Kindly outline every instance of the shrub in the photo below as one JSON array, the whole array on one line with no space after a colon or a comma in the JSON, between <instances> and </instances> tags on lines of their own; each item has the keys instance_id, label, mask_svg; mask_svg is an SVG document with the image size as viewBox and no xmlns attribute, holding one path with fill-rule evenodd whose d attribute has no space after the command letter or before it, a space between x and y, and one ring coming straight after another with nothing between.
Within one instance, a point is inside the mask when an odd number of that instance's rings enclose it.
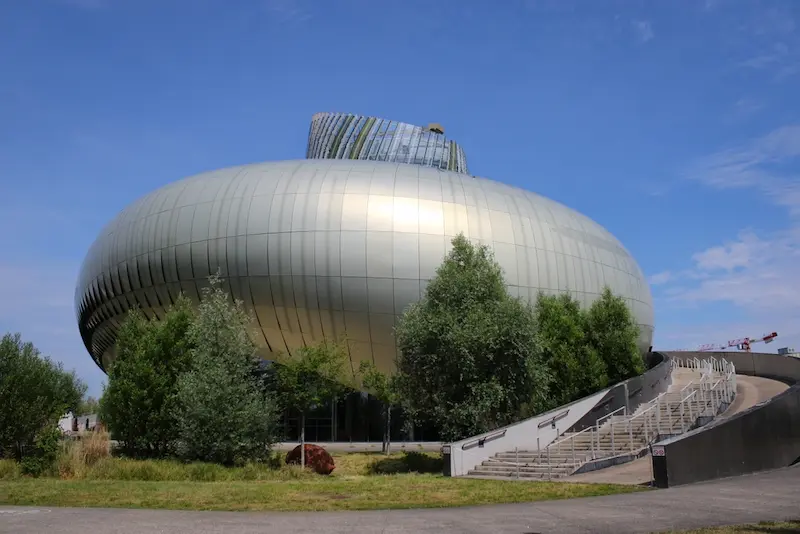
<instances>
[{"instance_id":1,"label":"shrub","mask_svg":"<svg viewBox=\"0 0 800 534\"><path fill-rule=\"evenodd\" d=\"M54 427L49 427L39 432L36 437L33 448L27 451L20 464L21 472L24 474L36 477L43 475L52 470L55 466L59 453L61 433L59 429Z\"/></svg>"},{"instance_id":2,"label":"shrub","mask_svg":"<svg viewBox=\"0 0 800 534\"><path fill-rule=\"evenodd\" d=\"M161 457L173 453L172 446L177 436L173 410L177 378L189 368L191 343L187 334L194 316L187 298L181 296L160 321L156 319L149 320L138 310L131 311L119 330L116 343L117 356L108 373L108 383L100 402L100 417L115 437L121 441L122 452L133 457Z\"/></svg>"},{"instance_id":3,"label":"shrub","mask_svg":"<svg viewBox=\"0 0 800 534\"><path fill-rule=\"evenodd\" d=\"M19 478L21 476L19 463L11 459L0 459L0 480L11 480Z\"/></svg>"},{"instance_id":4,"label":"shrub","mask_svg":"<svg viewBox=\"0 0 800 534\"><path fill-rule=\"evenodd\" d=\"M19 334L6 334L0 340L0 457L7 456L20 460L29 453L40 456L29 461L27 469L38 470L36 466L43 460L41 446L44 446L50 428L55 427L60 417L66 412L76 408L80 402L86 387L72 372L65 372L62 366L45 357L30 343L23 342Z\"/></svg>"},{"instance_id":5,"label":"shrub","mask_svg":"<svg viewBox=\"0 0 800 534\"><path fill-rule=\"evenodd\" d=\"M443 457L439 454L433 454L415 451L405 451L401 456L393 456L377 461L370 466L369 472L375 474L427 473L432 473L441 474L443 470Z\"/></svg>"}]
</instances>

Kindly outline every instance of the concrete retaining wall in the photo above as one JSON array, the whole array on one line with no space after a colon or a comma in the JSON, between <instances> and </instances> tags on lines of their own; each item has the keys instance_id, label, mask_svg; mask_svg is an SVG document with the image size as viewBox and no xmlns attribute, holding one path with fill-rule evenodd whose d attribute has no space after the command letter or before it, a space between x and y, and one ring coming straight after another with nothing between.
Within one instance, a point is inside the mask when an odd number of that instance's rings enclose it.
<instances>
[{"instance_id":1,"label":"concrete retaining wall","mask_svg":"<svg viewBox=\"0 0 800 534\"><path fill-rule=\"evenodd\" d=\"M667 487L788 466L800 459L800 378L800 359L772 354L734 352L700 353L675 352L670 355L680 358L706 358L710 356L727 359L736 366L737 373L781 380L795 385L768 401L723 420L716 420L701 428L654 445L654 455L652 460L656 486Z\"/></svg>"}]
</instances>

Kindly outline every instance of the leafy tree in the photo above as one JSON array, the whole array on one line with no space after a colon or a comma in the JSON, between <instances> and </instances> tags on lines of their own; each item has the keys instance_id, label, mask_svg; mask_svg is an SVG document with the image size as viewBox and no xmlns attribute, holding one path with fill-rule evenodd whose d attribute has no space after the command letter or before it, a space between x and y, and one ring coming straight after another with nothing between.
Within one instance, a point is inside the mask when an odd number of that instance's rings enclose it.
<instances>
[{"instance_id":1,"label":"leafy tree","mask_svg":"<svg viewBox=\"0 0 800 534\"><path fill-rule=\"evenodd\" d=\"M83 400L75 411L75 415L96 414L99 409L99 404L98 400L91 396Z\"/></svg>"},{"instance_id":2,"label":"leafy tree","mask_svg":"<svg viewBox=\"0 0 800 534\"><path fill-rule=\"evenodd\" d=\"M614 295L609 288L605 287L599 299L595 300L587 312L588 339L591 345L605 363L608 373L609 383L616 383L643 373L646 369L637 344L639 333L639 328L631 312L623 298Z\"/></svg>"},{"instance_id":3,"label":"leafy tree","mask_svg":"<svg viewBox=\"0 0 800 534\"><path fill-rule=\"evenodd\" d=\"M214 462L226 465L240 465L248 461L262 461L268 459L276 435L277 405L273 396L264 390L258 373L259 361L256 355L256 348L248 334L250 319L239 300L231 304L217 276L211 276L210 287L203 288L201 302L197 314L189 330L192 348L190 369L179 377L173 419L177 425L180 455L186 459Z\"/></svg>"},{"instance_id":4,"label":"leafy tree","mask_svg":"<svg viewBox=\"0 0 800 534\"><path fill-rule=\"evenodd\" d=\"M0 340L0 456L9 455L20 461L26 454L35 453L36 440L55 428L60 418L65 412L76 409L87 387L76 377L75 372L65 372L62 366L45 357L29 342L23 342L20 334L6 334Z\"/></svg>"},{"instance_id":5,"label":"leafy tree","mask_svg":"<svg viewBox=\"0 0 800 534\"><path fill-rule=\"evenodd\" d=\"M567 293L556 296L539 293L535 307L538 329L537 339L544 353L544 359L548 366L553 380L553 405L556 406L570 402L603 388L608 384L608 380L605 363L596 350L590 343L587 333L587 319L578 302Z\"/></svg>"},{"instance_id":6,"label":"leafy tree","mask_svg":"<svg viewBox=\"0 0 800 534\"><path fill-rule=\"evenodd\" d=\"M438 426L444 440L454 440L490 430L514 421L523 410L535 412L547 406L549 377L537 341L535 319L529 306L518 299L512 298L506 289L501 269L486 246L473 246L462 234L452 240L453 247L427 287L424 297L406 310L396 330L396 339L401 353L398 359L397 388L409 417L418 422L428 419Z\"/></svg>"},{"instance_id":7,"label":"leafy tree","mask_svg":"<svg viewBox=\"0 0 800 534\"><path fill-rule=\"evenodd\" d=\"M381 402L383 409L383 431L382 450L387 456L390 452L391 438L391 416L392 406L397 404L401 401L397 394L397 388L395 382L394 377L380 371L371 361L364 360L360 362L359 371L362 389L368 392Z\"/></svg>"},{"instance_id":8,"label":"leafy tree","mask_svg":"<svg viewBox=\"0 0 800 534\"><path fill-rule=\"evenodd\" d=\"M300 415L301 466L305 467L305 422L307 413L315 407L332 400L348 388L349 379L346 375L346 364L348 360L348 354L343 342L324 340L317 344L301 348L291 355L282 357L275 369L277 382L284 407L297 410Z\"/></svg>"},{"instance_id":9,"label":"leafy tree","mask_svg":"<svg viewBox=\"0 0 800 534\"><path fill-rule=\"evenodd\" d=\"M188 299L181 295L161 320L153 319L149 320L138 310L132 310L119 329L116 346L117 356L108 373L108 383L100 402L100 416L113 435L122 442L122 452L135 457L160 457L174 453L172 446L177 436L177 429L173 411L178 377L190 367L192 342L188 335L194 314Z\"/></svg>"}]
</instances>

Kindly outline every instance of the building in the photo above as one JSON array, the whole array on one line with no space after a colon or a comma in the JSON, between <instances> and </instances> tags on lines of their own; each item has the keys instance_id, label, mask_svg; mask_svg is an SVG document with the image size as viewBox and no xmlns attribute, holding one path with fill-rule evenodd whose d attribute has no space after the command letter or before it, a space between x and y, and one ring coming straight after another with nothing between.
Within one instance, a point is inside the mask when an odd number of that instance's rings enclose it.
<instances>
[{"instance_id":1,"label":"building","mask_svg":"<svg viewBox=\"0 0 800 534\"><path fill-rule=\"evenodd\" d=\"M341 113L317 113L312 118L306 155L310 159L318 158L381 161L414 164L468 174L466 157L462 148L453 141L445 138L444 129L441 125L434 123L424 127L373 117Z\"/></svg>"},{"instance_id":2,"label":"building","mask_svg":"<svg viewBox=\"0 0 800 534\"><path fill-rule=\"evenodd\" d=\"M393 327L407 305L418 300L449 248L452 237L462 232L473 241L490 245L505 274L512 295L534 300L540 290L549 293L569 292L588 306L606 285L626 299L641 328L640 348L646 352L652 343L653 309L649 286L634 259L608 231L582 214L534 193L488 179L441 168L442 158L414 164L391 161L406 150L385 151L386 162L360 159L377 128L368 118L350 115L315 115L307 153L332 157L245 165L203 173L167 185L132 203L103 229L88 253L80 273L76 293L78 323L84 343L96 363L105 370L113 360L116 331L127 310L136 304L149 316L159 317L182 291L195 302L209 275L220 269L227 290L252 313L260 353L268 360L275 352L288 352L326 337L336 337L347 332L350 356L354 370L362 359L373 360L381 370L391 371L396 354ZM332 134L353 151L325 149ZM405 140L406 126L397 122L391 148L400 134ZM425 137L438 147L438 132ZM462 150L457 147L458 161L466 165Z\"/></svg>"}]
</instances>

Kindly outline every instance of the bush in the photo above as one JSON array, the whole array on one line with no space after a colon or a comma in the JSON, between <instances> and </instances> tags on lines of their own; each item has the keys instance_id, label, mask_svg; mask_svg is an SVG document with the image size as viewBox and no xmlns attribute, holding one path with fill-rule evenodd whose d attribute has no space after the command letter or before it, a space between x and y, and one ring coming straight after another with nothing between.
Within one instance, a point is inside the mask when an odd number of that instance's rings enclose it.
<instances>
[{"instance_id":1,"label":"bush","mask_svg":"<svg viewBox=\"0 0 800 534\"><path fill-rule=\"evenodd\" d=\"M0 480L11 480L19 478L21 475L19 463L11 459L0 459Z\"/></svg>"},{"instance_id":2,"label":"bush","mask_svg":"<svg viewBox=\"0 0 800 534\"><path fill-rule=\"evenodd\" d=\"M46 460L41 449L48 437L49 429L55 427L59 419L64 413L77 407L87 387L71 372L65 372L62 366L45 357L30 343L23 342L19 334L6 334L0 340L0 457L9 456L19 460L29 454L39 455L38 459L31 459L27 465L31 470L36 471L41 460Z\"/></svg>"},{"instance_id":3,"label":"bush","mask_svg":"<svg viewBox=\"0 0 800 534\"><path fill-rule=\"evenodd\" d=\"M427 473L441 474L443 471L443 457L439 454L433 454L414 451L408 451L397 457L390 457L377 461L370 466L370 473L376 474Z\"/></svg>"},{"instance_id":4,"label":"bush","mask_svg":"<svg viewBox=\"0 0 800 534\"><path fill-rule=\"evenodd\" d=\"M59 428L51 427L40 431L37 435L33 447L27 451L20 464L21 472L24 474L38 477L51 471L55 466L59 453L61 434Z\"/></svg>"},{"instance_id":5,"label":"bush","mask_svg":"<svg viewBox=\"0 0 800 534\"><path fill-rule=\"evenodd\" d=\"M191 343L187 334L193 317L189 301L182 295L160 320L149 320L138 310L131 311L119 330L116 344L117 356L108 373L108 383L100 402L100 416L113 435L120 440L123 453L133 457L162 457L174 452L172 448L177 436L176 423L173 412L177 378L189 368Z\"/></svg>"}]
</instances>

